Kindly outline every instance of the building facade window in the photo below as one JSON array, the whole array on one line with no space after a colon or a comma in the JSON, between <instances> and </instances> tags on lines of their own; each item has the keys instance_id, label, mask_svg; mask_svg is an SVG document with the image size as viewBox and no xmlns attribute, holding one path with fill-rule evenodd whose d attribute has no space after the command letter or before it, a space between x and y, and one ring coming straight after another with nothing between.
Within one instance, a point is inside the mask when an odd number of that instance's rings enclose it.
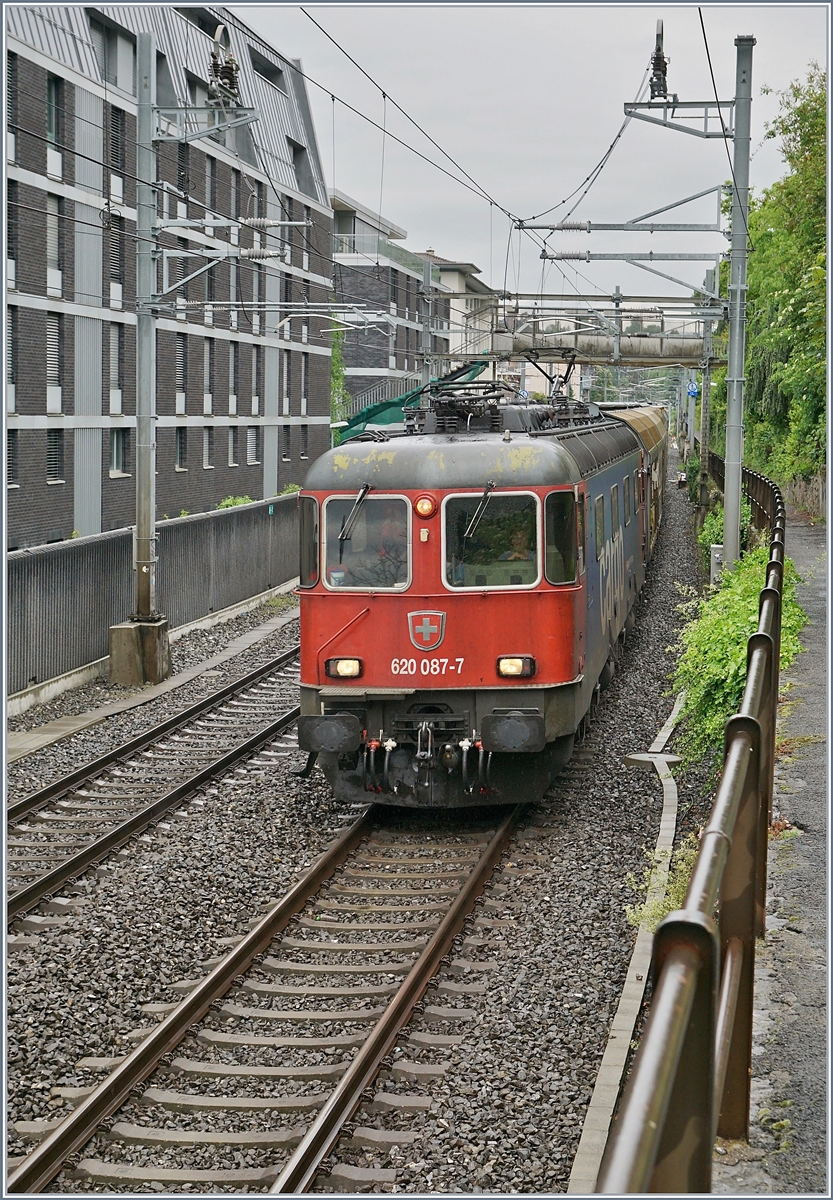
<instances>
[{"instance_id":1,"label":"building facade window","mask_svg":"<svg viewBox=\"0 0 833 1200\"><path fill-rule=\"evenodd\" d=\"M308 425L305 424L300 427L300 459L308 459L308 435L309 429Z\"/></svg>"},{"instance_id":2,"label":"building facade window","mask_svg":"<svg viewBox=\"0 0 833 1200\"><path fill-rule=\"evenodd\" d=\"M239 301L239 275L237 265L234 261L229 263L229 298L230 302L229 325L231 329L236 330L238 326L238 316L237 305Z\"/></svg>"},{"instance_id":3,"label":"building facade window","mask_svg":"<svg viewBox=\"0 0 833 1200\"><path fill-rule=\"evenodd\" d=\"M50 178L63 179L63 157L61 148L63 140L63 82L59 77L49 74L47 78L46 113L47 145L46 150L46 173Z\"/></svg>"},{"instance_id":4,"label":"building facade window","mask_svg":"<svg viewBox=\"0 0 833 1200\"><path fill-rule=\"evenodd\" d=\"M235 219L239 218L241 214L241 175L240 171L236 169L232 169L231 178L231 217Z\"/></svg>"},{"instance_id":5,"label":"building facade window","mask_svg":"<svg viewBox=\"0 0 833 1200\"><path fill-rule=\"evenodd\" d=\"M18 105L18 56L10 51L7 55L7 112L8 122L11 127L7 134L7 160L16 163L17 126L19 118Z\"/></svg>"},{"instance_id":6,"label":"building facade window","mask_svg":"<svg viewBox=\"0 0 833 1200\"><path fill-rule=\"evenodd\" d=\"M9 180L7 186L7 216L6 220L7 236L7 286L11 289L16 289L16 263L17 257L19 218L18 195L18 185L16 181Z\"/></svg>"},{"instance_id":7,"label":"building facade window","mask_svg":"<svg viewBox=\"0 0 833 1200\"><path fill-rule=\"evenodd\" d=\"M230 342L229 347L229 415L237 415L237 404L239 381L239 367L240 347L238 342Z\"/></svg>"},{"instance_id":8,"label":"building facade window","mask_svg":"<svg viewBox=\"0 0 833 1200\"><path fill-rule=\"evenodd\" d=\"M205 337L203 347L203 407L204 415L212 414L214 379L215 339Z\"/></svg>"},{"instance_id":9,"label":"building facade window","mask_svg":"<svg viewBox=\"0 0 833 1200\"><path fill-rule=\"evenodd\" d=\"M259 305L262 298L262 264L256 263L253 268L252 273L252 312L251 317L252 329L252 333L256 335L260 334L260 314Z\"/></svg>"},{"instance_id":10,"label":"building facade window","mask_svg":"<svg viewBox=\"0 0 833 1200\"><path fill-rule=\"evenodd\" d=\"M307 415L309 384L310 355L304 351L301 356L301 394L300 409L302 417Z\"/></svg>"},{"instance_id":11,"label":"building facade window","mask_svg":"<svg viewBox=\"0 0 833 1200\"><path fill-rule=\"evenodd\" d=\"M302 269L306 270L310 270L310 235L311 229L308 225L302 231L303 244L302 263ZM304 206L304 220L308 223L311 219L311 208L308 206Z\"/></svg>"},{"instance_id":12,"label":"building facade window","mask_svg":"<svg viewBox=\"0 0 833 1200\"><path fill-rule=\"evenodd\" d=\"M255 426L250 426L247 430L247 465L257 465L259 461L259 427Z\"/></svg>"},{"instance_id":13,"label":"building facade window","mask_svg":"<svg viewBox=\"0 0 833 1200\"><path fill-rule=\"evenodd\" d=\"M111 415L119 415L123 412L122 398L124 351L124 326L119 323L112 322L109 327L109 388L108 392L109 408Z\"/></svg>"},{"instance_id":14,"label":"building facade window","mask_svg":"<svg viewBox=\"0 0 833 1200\"><path fill-rule=\"evenodd\" d=\"M5 351L6 365L6 389L7 411L14 412L16 405L16 392L18 353L18 311L16 307L10 305L7 309L6 322L6 347Z\"/></svg>"},{"instance_id":15,"label":"building facade window","mask_svg":"<svg viewBox=\"0 0 833 1200\"><path fill-rule=\"evenodd\" d=\"M7 456L6 460L7 480L7 486L14 487L19 485L19 465L18 434L18 430L7 430Z\"/></svg>"},{"instance_id":16,"label":"building facade window","mask_svg":"<svg viewBox=\"0 0 833 1200\"><path fill-rule=\"evenodd\" d=\"M216 210L216 192L217 170L216 159L210 156L206 156L205 161L205 207L213 214Z\"/></svg>"},{"instance_id":17,"label":"building facade window","mask_svg":"<svg viewBox=\"0 0 833 1200\"><path fill-rule=\"evenodd\" d=\"M110 461L109 472L111 477L118 477L127 474L127 455L126 451L127 441L127 431L123 429L111 429L110 434Z\"/></svg>"},{"instance_id":18,"label":"building facade window","mask_svg":"<svg viewBox=\"0 0 833 1200\"><path fill-rule=\"evenodd\" d=\"M61 136L62 130L62 101L63 81L57 76L51 74L47 76L47 115L46 130L47 142L54 146L59 146L62 140Z\"/></svg>"},{"instance_id":19,"label":"building facade window","mask_svg":"<svg viewBox=\"0 0 833 1200\"><path fill-rule=\"evenodd\" d=\"M204 428L203 433L203 469L213 469L214 437L214 430L211 428Z\"/></svg>"},{"instance_id":20,"label":"building facade window","mask_svg":"<svg viewBox=\"0 0 833 1200\"><path fill-rule=\"evenodd\" d=\"M291 426L284 424L281 428L281 456L283 461L291 461Z\"/></svg>"},{"instance_id":21,"label":"building facade window","mask_svg":"<svg viewBox=\"0 0 833 1200\"><path fill-rule=\"evenodd\" d=\"M123 110L110 105L109 110L108 149L110 170L122 174L125 168L125 114Z\"/></svg>"},{"instance_id":22,"label":"building facade window","mask_svg":"<svg viewBox=\"0 0 833 1200\"><path fill-rule=\"evenodd\" d=\"M238 450L238 429L235 427L229 427L228 434L228 467L236 467L238 464L237 454Z\"/></svg>"},{"instance_id":23,"label":"building facade window","mask_svg":"<svg viewBox=\"0 0 833 1200\"><path fill-rule=\"evenodd\" d=\"M283 352L283 415L287 416L290 415L291 406L292 358L292 352L286 348Z\"/></svg>"},{"instance_id":24,"label":"building facade window","mask_svg":"<svg viewBox=\"0 0 833 1200\"><path fill-rule=\"evenodd\" d=\"M287 272L283 276L283 306L282 319L286 322L283 326L283 337L289 341L292 339L292 330L291 307L293 295L292 278Z\"/></svg>"},{"instance_id":25,"label":"building facade window","mask_svg":"<svg viewBox=\"0 0 833 1200\"><path fill-rule=\"evenodd\" d=\"M62 295L61 245L60 232L61 201L58 196L48 194L46 198L46 253L47 275L47 295L58 297Z\"/></svg>"},{"instance_id":26,"label":"building facade window","mask_svg":"<svg viewBox=\"0 0 833 1200\"><path fill-rule=\"evenodd\" d=\"M186 411L187 384L188 372L188 356L187 335L179 332L176 336L175 357L175 410L178 415L184 415Z\"/></svg>"},{"instance_id":27,"label":"building facade window","mask_svg":"<svg viewBox=\"0 0 833 1200\"><path fill-rule=\"evenodd\" d=\"M190 189L190 145L186 142L179 142L177 145L177 186L179 191L183 194L183 198L186 205Z\"/></svg>"},{"instance_id":28,"label":"building facade window","mask_svg":"<svg viewBox=\"0 0 833 1200\"><path fill-rule=\"evenodd\" d=\"M95 19L90 19L91 40L94 52L101 75L104 82L116 84L117 54L116 36L113 31Z\"/></svg>"},{"instance_id":29,"label":"building facade window","mask_svg":"<svg viewBox=\"0 0 833 1200\"><path fill-rule=\"evenodd\" d=\"M47 459L46 463L47 475L47 483L64 483L64 434L63 430L48 429L47 434Z\"/></svg>"},{"instance_id":30,"label":"building facade window","mask_svg":"<svg viewBox=\"0 0 833 1200\"><path fill-rule=\"evenodd\" d=\"M59 414L62 410L62 378L63 370L62 319L59 314L46 313L46 414Z\"/></svg>"},{"instance_id":31,"label":"building facade window","mask_svg":"<svg viewBox=\"0 0 833 1200\"><path fill-rule=\"evenodd\" d=\"M259 408L262 380L262 347L257 345L252 345L252 384L251 415L255 416L259 415Z\"/></svg>"},{"instance_id":32,"label":"building facade window","mask_svg":"<svg viewBox=\"0 0 833 1200\"><path fill-rule=\"evenodd\" d=\"M187 428L183 426L178 426L175 430L175 466L177 470L187 470Z\"/></svg>"},{"instance_id":33,"label":"building facade window","mask_svg":"<svg viewBox=\"0 0 833 1200\"><path fill-rule=\"evenodd\" d=\"M111 214L109 220L108 243L108 262L110 293L110 307L119 309L122 307L123 297L124 262L124 227L123 218L118 214Z\"/></svg>"}]
</instances>

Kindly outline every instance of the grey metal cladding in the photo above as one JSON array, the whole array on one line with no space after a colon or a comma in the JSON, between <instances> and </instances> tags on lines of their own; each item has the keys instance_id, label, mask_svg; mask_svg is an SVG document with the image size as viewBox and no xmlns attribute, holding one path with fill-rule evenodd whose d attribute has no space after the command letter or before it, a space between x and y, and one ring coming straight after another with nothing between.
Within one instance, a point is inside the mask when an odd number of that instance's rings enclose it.
<instances>
[{"instance_id":1,"label":"grey metal cladding","mask_svg":"<svg viewBox=\"0 0 833 1200\"><path fill-rule=\"evenodd\" d=\"M81 537L101 532L101 507L102 477L101 472L102 430L95 428L80 428L75 431L74 442L74 511L73 518L74 528Z\"/></svg>"},{"instance_id":2,"label":"grey metal cladding","mask_svg":"<svg viewBox=\"0 0 833 1200\"><path fill-rule=\"evenodd\" d=\"M293 60L293 65L296 69L289 72L299 112L304 125L305 135L303 142L307 147L309 154L313 177L317 187L326 189L323 172L321 165L310 106L304 78L301 73L302 67L300 60Z\"/></svg>"},{"instance_id":3,"label":"grey metal cladding","mask_svg":"<svg viewBox=\"0 0 833 1200\"><path fill-rule=\"evenodd\" d=\"M100 416L102 412L102 322L96 318L77 316L74 319L75 324L74 389L76 415ZM98 476L100 474L100 464L96 464Z\"/></svg>"},{"instance_id":4,"label":"grey metal cladding","mask_svg":"<svg viewBox=\"0 0 833 1200\"><path fill-rule=\"evenodd\" d=\"M8 34L70 68L91 79L100 80L100 75L89 33L88 22L83 7L61 6L26 6L10 5L5 7Z\"/></svg>"},{"instance_id":5,"label":"grey metal cladding","mask_svg":"<svg viewBox=\"0 0 833 1200\"><path fill-rule=\"evenodd\" d=\"M104 84L91 42L87 12L99 12L114 25L133 35L146 31L155 33L158 50L165 55L178 104L188 104L188 73L206 83L213 39L170 5L137 6L49 7L6 6L6 20L9 34L92 80ZM204 10L228 29L230 49L238 63L242 104L259 109L261 117L248 128L258 150L257 164L278 186L299 192L288 138L307 149L313 182L313 200L329 208L314 128L311 119L305 83L294 64L283 57L225 8L208 6ZM288 84L286 93L254 71L249 46L281 72Z\"/></svg>"},{"instance_id":6,"label":"grey metal cladding","mask_svg":"<svg viewBox=\"0 0 833 1200\"><path fill-rule=\"evenodd\" d=\"M74 293L75 302L100 307L102 303L102 274L103 230L101 225L100 210L76 202L74 233L75 264Z\"/></svg>"},{"instance_id":7,"label":"grey metal cladding","mask_svg":"<svg viewBox=\"0 0 833 1200\"><path fill-rule=\"evenodd\" d=\"M103 129L103 99L78 86L75 90L75 146L78 153L76 158L75 177L78 186L99 193L103 193L103 162L104 152Z\"/></svg>"}]
</instances>

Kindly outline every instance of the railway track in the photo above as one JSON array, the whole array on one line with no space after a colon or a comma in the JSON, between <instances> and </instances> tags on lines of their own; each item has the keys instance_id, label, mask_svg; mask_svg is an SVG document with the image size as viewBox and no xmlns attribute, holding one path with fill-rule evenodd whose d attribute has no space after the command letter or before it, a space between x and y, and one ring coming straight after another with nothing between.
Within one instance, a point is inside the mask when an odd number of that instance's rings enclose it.
<instances>
[{"instance_id":1,"label":"railway track","mask_svg":"<svg viewBox=\"0 0 833 1200\"><path fill-rule=\"evenodd\" d=\"M12 1167L6 1188L12 1193L41 1191L57 1177L68 1159L95 1138L89 1153L56 1186L134 1191L155 1187L201 1191L270 1190L287 1194L309 1191L325 1163L338 1190L394 1181L395 1172L373 1171L347 1162L333 1166L331 1156L345 1125L362 1105L394 1116L394 1130L377 1127L372 1116L346 1140L348 1148L367 1146L376 1151L415 1140L407 1129L408 1116L430 1107L430 1096L413 1093L412 1084L442 1077L442 1049L463 1042L465 1025L475 1014L465 1001L486 988L477 978L492 964L460 960L456 971L476 981L444 983L435 1003L425 1003L424 995L513 836L524 811L521 806L470 819L463 830L432 814L391 815L390 811L369 807L220 960L203 964L207 976L173 985L186 998L144 1007L162 1018L156 1026L134 1032L138 1046L122 1059L85 1058L78 1069L106 1078L83 1088L54 1088L55 1099L73 1110L51 1122L17 1123L15 1132L40 1144ZM410 1028L404 1046L396 1044L416 1011L418 1029ZM379 1092L372 1087L381 1068L389 1079Z\"/></svg>"},{"instance_id":2,"label":"railway track","mask_svg":"<svg viewBox=\"0 0 833 1200\"><path fill-rule=\"evenodd\" d=\"M7 920L14 919L112 853L176 806L194 790L259 750L266 757L289 753L283 748L263 749L269 743L284 736L298 717L297 694L300 649L297 645L153 728L40 790L7 806Z\"/></svg>"}]
</instances>

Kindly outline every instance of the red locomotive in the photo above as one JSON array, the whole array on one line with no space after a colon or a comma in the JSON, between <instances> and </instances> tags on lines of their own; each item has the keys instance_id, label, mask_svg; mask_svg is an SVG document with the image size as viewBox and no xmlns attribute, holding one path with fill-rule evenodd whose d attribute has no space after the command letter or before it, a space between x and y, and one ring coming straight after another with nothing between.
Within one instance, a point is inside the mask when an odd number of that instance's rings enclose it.
<instances>
[{"instance_id":1,"label":"red locomotive","mask_svg":"<svg viewBox=\"0 0 833 1200\"><path fill-rule=\"evenodd\" d=\"M667 418L664 408L510 403L500 384L438 385L424 395L401 434L364 434L325 454L312 465L299 501L301 521L301 714L298 744L318 759L338 798L415 806L450 807L516 801L540 795L569 758L576 734L598 688L610 680L615 654L642 584L661 515L667 451Z\"/></svg>"}]
</instances>

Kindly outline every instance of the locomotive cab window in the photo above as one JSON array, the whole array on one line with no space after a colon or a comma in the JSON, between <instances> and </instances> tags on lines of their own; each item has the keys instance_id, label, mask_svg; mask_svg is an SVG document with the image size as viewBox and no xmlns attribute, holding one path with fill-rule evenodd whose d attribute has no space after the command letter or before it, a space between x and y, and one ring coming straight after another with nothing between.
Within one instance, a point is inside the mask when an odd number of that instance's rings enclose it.
<instances>
[{"instance_id":1,"label":"locomotive cab window","mask_svg":"<svg viewBox=\"0 0 833 1200\"><path fill-rule=\"evenodd\" d=\"M618 484L611 487L611 535L614 539L620 531L619 504L619 489Z\"/></svg>"},{"instance_id":2,"label":"locomotive cab window","mask_svg":"<svg viewBox=\"0 0 833 1200\"><path fill-rule=\"evenodd\" d=\"M410 550L409 505L405 499L381 496L364 498L352 497L328 499L325 506L325 585L331 588L369 590L402 590L408 587Z\"/></svg>"},{"instance_id":3,"label":"locomotive cab window","mask_svg":"<svg viewBox=\"0 0 833 1200\"><path fill-rule=\"evenodd\" d=\"M444 505L445 529L445 584L453 588L468 588L534 586L540 578L540 563L537 496L527 494L506 494L488 491L449 498Z\"/></svg>"},{"instance_id":4,"label":"locomotive cab window","mask_svg":"<svg viewBox=\"0 0 833 1200\"><path fill-rule=\"evenodd\" d=\"M595 502L595 542L596 556L597 560L601 558L602 551L604 544L604 496L598 496Z\"/></svg>"},{"instance_id":5,"label":"locomotive cab window","mask_svg":"<svg viewBox=\"0 0 833 1200\"><path fill-rule=\"evenodd\" d=\"M624 477L623 490L624 514L624 521L625 525L629 525L631 518L631 481L630 474Z\"/></svg>"},{"instance_id":6,"label":"locomotive cab window","mask_svg":"<svg viewBox=\"0 0 833 1200\"><path fill-rule=\"evenodd\" d=\"M577 510L577 537L578 543L577 548L578 570L579 576L583 575L585 570L585 496L581 493L578 497Z\"/></svg>"},{"instance_id":7,"label":"locomotive cab window","mask_svg":"<svg viewBox=\"0 0 833 1200\"><path fill-rule=\"evenodd\" d=\"M300 497L300 524L300 587L314 587L319 578L319 521L318 502L312 497Z\"/></svg>"},{"instance_id":8,"label":"locomotive cab window","mask_svg":"<svg viewBox=\"0 0 833 1200\"><path fill-rule=\"evenodd\" d=\"M563 491L549 494L545 502L545 571L547 580L553 584L574 582L576 575L576 507L573 491Z\"/></svg>"}]
</instances>

